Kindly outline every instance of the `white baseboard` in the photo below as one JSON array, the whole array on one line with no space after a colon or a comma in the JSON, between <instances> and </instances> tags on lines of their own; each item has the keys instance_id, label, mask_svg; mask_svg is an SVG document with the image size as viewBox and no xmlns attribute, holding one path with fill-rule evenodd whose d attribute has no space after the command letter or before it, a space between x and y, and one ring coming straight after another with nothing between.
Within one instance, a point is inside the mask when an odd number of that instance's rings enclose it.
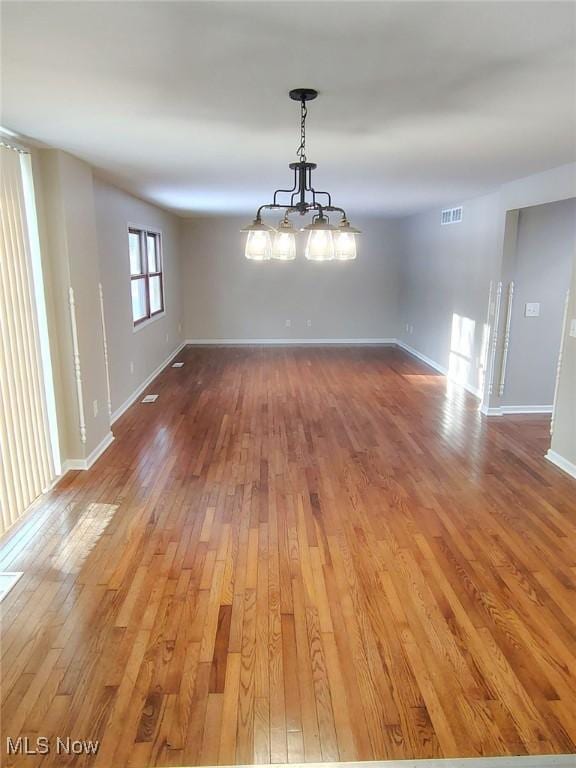
<instances>
[{"instance_id":1,"label":"white baseboard","mask_svg":"<svg viewBox=\"0 0 576 768\"><path fill-rule=\"evenodd\" d=\"M547 460L572 477L576 479L576 465L563 457L559 454L551 449L549 449L545 456Z\"/></svg>"},{"instance_id":2,"label":"white baseboard","mask_svg":"<svg viewBox=\"0 0 576 768\"><path fill-rule=\"evenodd\" d=\"M502 414L500 407L489 407L484 404L482 404L480 408L481 413L486 416L501 416Z\"/></svg>"},{"instance_id":3,"label":"white baseboard","mask_svg":"<svg viewBox=\"0 0 576 768\"><path fill-rule=\"evenodd\" d=\"M62 476L71 470L88 470L112 443L114 439L114 434L110 431L97 447L84 459L70 459L63 462L62 467Z\"/></svg>"},{"instance_id":4,"label":"white baseboard","mask_svg":"<svg viewBox=\"0 0 576 768\"><path fill-rule=\"evenodd\" d=\"M522 405L520 406L508 406L482 407L481 411L484 415L491 416L513 415L530 414L551 414L553 411L553 405Z\"/></svg>"},{"instance_id":5,"label":"white baseboard","mask_svg":"<svg viewBox=\"0 0 576 768\"><path fill-rule=\"evenodd\" d=\"M169 364L173 359L189 342L182 342L176 349L172 351L165 361L161 363L129 397L123 404L112 413L111 418L111 425L120 418L123 414L135 401L140 395L149 385Z\"/></svg>"},{"instance_id":6,"label":"white baseboard","mask_svg":"<svg viewBox=\"0 0 576 768\"><path fill-rule=\"evenodd\" d=\"M448 376L448 370L444 367L424 354L404 342L400 340L397 340L397 345L405 351L417 358L438 372L445 376Z\"/></svg>"},{"instance_id":7,"label":"white baseboard","mask_svg":"<svg viewBox=\"0 0 576 768\"><path fill-rule=\"evenodd\" d=\"M457 385L462 387L476 398L480 399L482 396L482 391L467 383L464 383L451 378L449 370L430 358L404 342L400 340L397 340L397 345L408 353L417 358L444 376Z\"/></svg>"},{"instance_id":8,"label":"white baseboard","mask_svg":"<svg viewBox=\"0 0 576 768\"><path fill-rule=\"evenodd\" d=\"M249 339L227 338L225 339L188 339L184 344L192 346L239 346L276 345L281 346L294 345L298 346L307 345L314 345L318 346L329 345L348 345L352 346L363 345L398 345L396 338L350 338L346 339L324 338L261 338Z\"/></svg>"}]
</instances>

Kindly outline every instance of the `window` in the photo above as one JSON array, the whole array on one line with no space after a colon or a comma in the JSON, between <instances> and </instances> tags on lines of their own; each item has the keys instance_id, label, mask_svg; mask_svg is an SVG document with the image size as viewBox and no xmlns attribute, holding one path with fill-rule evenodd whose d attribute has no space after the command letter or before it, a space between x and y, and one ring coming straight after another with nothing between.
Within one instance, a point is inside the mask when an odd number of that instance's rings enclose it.
<instances>
[{"instance_id":1,"label":"window","mask_svg":"<svg viewBox=\"0 0 576 768\"><path fill-rule=\"evenodd\" d=\"M138 229L129 227L129 250L131 281L131 294L133 322L135 326L163 312L164 308L163 276L162 261L161 237L159 232Z\"/></svg>"}]
</instances>

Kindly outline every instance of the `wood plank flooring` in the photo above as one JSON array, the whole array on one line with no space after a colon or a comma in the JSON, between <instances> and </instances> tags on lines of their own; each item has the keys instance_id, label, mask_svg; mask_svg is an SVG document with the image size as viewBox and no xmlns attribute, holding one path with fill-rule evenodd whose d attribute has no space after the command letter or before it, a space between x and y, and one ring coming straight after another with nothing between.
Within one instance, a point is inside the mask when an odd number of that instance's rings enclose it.
<instances>
[{"instance_id":1,"label":"wood plank flooring","mask_svg":"<svg viewBox=\"0 0 576 768\"><path fill-rule=\"evenodd\" d=\"M548 445L548 418L536 416L487 420L478 413L476 400L394 347L254 348L186 348L183 369L167 368L149 389L161 395L154 405L135 404L114 426L116 441L89 472L71 472L0 545L0 569L25 572L2 604L2 747L5 766L164 766L576 753L576 483L542 458ZM50 755L7 756L6 737L52 738ZM73 757L55 754L55 737L99 740L98 754Z\"/></svg>"}]
</instances>

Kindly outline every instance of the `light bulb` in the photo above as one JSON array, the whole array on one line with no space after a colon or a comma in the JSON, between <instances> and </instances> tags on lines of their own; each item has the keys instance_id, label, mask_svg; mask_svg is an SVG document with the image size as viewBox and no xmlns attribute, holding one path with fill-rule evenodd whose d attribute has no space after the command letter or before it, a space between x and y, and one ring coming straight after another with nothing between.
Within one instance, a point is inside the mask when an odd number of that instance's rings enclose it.
<instances>
[{"instance_id":1,"label":"light bulb","mask_svg":"<svg viewBox=\"0 0 576 768\"><path fill-rule=\"evenodd\" d=\"M334 245L332 231L323 229L310 229L305 252L306 259L319 261L332 260L334 257Z\"/></svg>"},{"instance_id":2,"label":"light bulb","mask_svg":"<svg viewBox=\"0 0 576 768\"><path fill-rule=\"evenodd\" d=\"M343 231L337 231L334 236L335 248L335 253L334 258L338 260L352 260L356 258L356 239L354 233Z\"/></svg>"},{"instance_id":3,"label":"light bulb","mask_svg":"<svg viewBox=\"0 0 576 768\"><path fill-rule=\"evenodd\" d=\"M272 249L272 258L285 261L294 260L296 255L296 245L294 232L282 231L280 230L275 234Z\"/></svg>"},{"instance_id":4,"label":"light bulb","mask_svg":"<svg viewBox=\"0 0 576 768\"><path fill-rule=\"evenodd\" d=\"M250 260L260 261L269 260L271 257L272 243L270 231L255 230L248 232L245 251L245 257Z\"/></svg>"}]
</instances>

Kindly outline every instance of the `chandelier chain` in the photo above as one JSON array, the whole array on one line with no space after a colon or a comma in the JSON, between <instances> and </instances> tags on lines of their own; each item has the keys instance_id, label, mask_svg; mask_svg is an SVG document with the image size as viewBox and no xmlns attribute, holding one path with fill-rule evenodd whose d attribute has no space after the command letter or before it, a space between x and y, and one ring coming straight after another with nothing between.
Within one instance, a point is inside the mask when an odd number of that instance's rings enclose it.
<instances>
[{"instance_id":1,"label":"chandelier chain","mask_svg":"<svg viewBox=\"0 0 576 768\"><path fill-rule=\"evenodd\" d=\"M306 149L305 145L306 141L306 125L307 110L306 103L303 99L301 102L301 137L300 144L297 151L297 155L299 156L300 162L306 162Z\"/></svg>"}]
</instances>

